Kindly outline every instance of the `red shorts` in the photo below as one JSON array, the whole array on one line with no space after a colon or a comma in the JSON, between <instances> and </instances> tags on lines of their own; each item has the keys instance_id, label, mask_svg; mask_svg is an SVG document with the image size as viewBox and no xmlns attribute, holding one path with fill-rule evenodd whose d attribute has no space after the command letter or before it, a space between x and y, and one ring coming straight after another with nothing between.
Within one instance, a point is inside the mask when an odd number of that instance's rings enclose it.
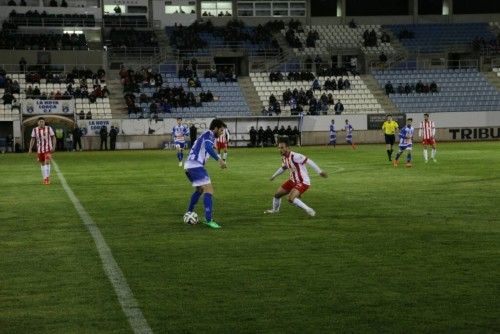
<instances>
[{"instance_id":1,"label":"red shorts","mask_svg":"<svg viewBox=\"0 0 500 334\"><path fill-rule=\"evenodd\" d=\"M294 189L296 189L302 194L306 191L307 191L310 186L306 184L302 183L296 183L291 180L288 180L280 186L288 192L289 192Z\"/></svg>"},{"instance_id":2,"label":"red shorts","mask_svg":"<svg viewBox=\"0 0 500 334\"><path fill-rule=\"evenodd\" d=\"M47 153L39 153L37 154L38 160L40 163L44 163L44 162L52 160L51 159L51 153L49 152L45 152Z\"/></svg>"},{"instance_id":3,"label":"red shorts","mask_svg":"<svg viewBox=\"0 0 500 334\"><path fill-rule=\"evenodd\" d=\"M436 143L434 138L430 138L432 139L423 139L422 144L425 145L435 145L435 143Z\"/></svg>"},{"instance_id":4,"label":"red shorts","mask_svg":"<svg viewBox=\"0 0 500 334\"><path fill-rule=\"evenodd\" d=\"M216 149L218 150L227 149L227 143L224 143L216 142Z\"/></svg>"}]
</instances>

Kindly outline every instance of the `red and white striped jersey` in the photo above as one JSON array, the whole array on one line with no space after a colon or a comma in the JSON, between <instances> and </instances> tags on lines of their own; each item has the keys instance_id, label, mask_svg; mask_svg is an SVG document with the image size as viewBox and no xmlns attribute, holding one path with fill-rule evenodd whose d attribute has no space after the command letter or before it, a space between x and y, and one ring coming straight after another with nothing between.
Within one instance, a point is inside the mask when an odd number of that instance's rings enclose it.
<instances>
[{"instance_id":1,"label":"red and white striped jersey","mask_svg":"<svg viewBox=\"0 0 500 334\"><path fill-rule=\"evenodd\" d=\"M290 180L296 183L303 183L310 186L310 178L306 166L308 159L307 157L301 154L290 151L287 156L282 156L283 165L281 167L286 168L290 171Z\"/></svg>"},{"instance_id":2,"label":"red and white striped jersey","mask_svg":"<svg viewBox=\"0 0 500 334\"><path fill-rule=\"evenodd\" d=\"M229 133L227 129L225 128L224 127L223 132L220 136L216 138L216 144L227 144L229 140Z\"/></svg>"},{"instance_id":3,"label":"red and white striped jersey","mask_svg":"<svg viewBox=\"0 0 500 334\"><path fill-rule=\"evenodd\" d=\"M435 125L434 121L429 120L425 120L421 122L419 132L419 136L422 137L424 138L422 139L429 139L434 138L435 134Z\"/></svg>"},{"instance_id":4,"label":"red and white striped jersey","mask_svg":"<svg viewBox=\"0 0 500 334\"><path fill-rule=\"evenodd\" d=\"M47 153L51 152L53 148L52 139L55 135L54 131L53 130L50 126L44 126L43 128L39 128L37 125L32 131L31 138L35 138L37 146L37 153Z\"/></svg>"}]
</instances>

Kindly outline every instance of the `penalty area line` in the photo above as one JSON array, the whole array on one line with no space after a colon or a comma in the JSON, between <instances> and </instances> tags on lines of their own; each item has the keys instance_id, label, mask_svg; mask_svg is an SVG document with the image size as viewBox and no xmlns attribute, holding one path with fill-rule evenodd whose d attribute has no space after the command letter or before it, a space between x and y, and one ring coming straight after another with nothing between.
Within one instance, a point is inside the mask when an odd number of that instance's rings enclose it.
<instances>
[{"instance_id":1,"label":"penalty area line","mask_svg":"<svg viewBox=\"0 0 500 334\"><path fill-rule=\"evenodd\" d=\"M83 223L92 237L94 241L105 272L113 287L123 311L126 316L129 323L135 333L152 333L152 330L146 320L129 286L123 273L115 259L100 230L67 183L64 176L56 162L52 160L57 175L66 193L73 204Z\"/></svg>"}]
</instances>

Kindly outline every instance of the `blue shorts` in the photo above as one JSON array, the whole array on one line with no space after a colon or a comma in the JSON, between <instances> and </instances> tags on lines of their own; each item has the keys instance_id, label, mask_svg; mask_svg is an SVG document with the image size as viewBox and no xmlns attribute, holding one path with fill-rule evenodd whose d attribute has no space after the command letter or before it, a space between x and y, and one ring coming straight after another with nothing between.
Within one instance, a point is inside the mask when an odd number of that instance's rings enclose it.
<instances>
[{"instance_id":1,"label":"blue shorts","mask_svg":"<svg viewBox=\"0 0 500 334\"><path fill-rule=\"evenodd\" d=\"M174 141L174 145L177 149L181 148L179 149L184 149L186 145L186 142Z\"/></svg>"},{"instance_id":2,"label":"blue shorts","mask_svg":"<svg viewBox=\"0 0 500 334\"><path fill-rule=\"evenodd\" d=\"M186 175L193 187L203 186L204 185L212 183L208 174L204 167L197 167L195 168L189 168L185 170Z\"/></svg>"}]
</instances>

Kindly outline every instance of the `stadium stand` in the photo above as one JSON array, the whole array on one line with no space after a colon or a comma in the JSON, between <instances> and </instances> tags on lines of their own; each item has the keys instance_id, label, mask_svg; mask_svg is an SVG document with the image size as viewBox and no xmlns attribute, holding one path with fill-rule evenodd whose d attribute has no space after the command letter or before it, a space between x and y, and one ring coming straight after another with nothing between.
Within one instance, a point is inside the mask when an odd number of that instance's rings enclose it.
<instances>
[{"instance_id":1,"label":"stadium stand","mask_svg":"<svg viewBox=\"0 0 500 334\"><path fill-rule=\"evenodd\" d=\"M66 74L58 72L54 73L46 73L42 71L31 71L24 73L6 73L3 76L4 71L0 71L0 95L4 102L0 104L0 113L4 116L14 116L19 115L21 103L25 100L38 98L39 99L54 99L58 100L69 99L74 99L75 105L75 111L79 114L82 110L85 115L92 115L92 118L105 119L111 118L111 110L109 102L109 91L107 91L105 78L102 71L98 71L99 75L93 73L87 70L75 70Z\"/></svg>"},{"instance_id":2,"label":"stadium stand","mask_svg":"<svg viewBox=\"0 0 500 334\"><path fill-rule=\"evenodd\" d=\"M144 28L148 27L148 21L146 15L104 15L104 26L111 28L116 27L114 28L122 27L127 28L125 27L134 28Z\"/></svg>"},{"instance_id":3,"label":"stadium stand","mask_svg":"<svg viewBox=\"0 0 500 334\"><path fill-rule=\"evenodd\" d=\"M85 35L73 33L73 34L53 32L43 33L27 33L18 31L16 26L4 23L3 26L2 31L0 31L0 49L15 49L38 50L88 50L88 46Z\"/></svg>"},{"instance_id":4,"label":"stadium stand","mask_svg":"<svg viewBox=\"0 0 500 334\"><path fill-rule=\"evenodd\" d=\"M160 74L144 69L138 72L122 69L120 76L124 87L125 99L128 109L129 118L154 118L177 117L203 117L226 116L248 116L250 111L235 77L222 77L216 78L208 76L192 77L192 81L188 78L178 75L174 72L164 71Z\"/></svg>"},{"instance_id":5,"label":"stadium stand","mask_svg":"<svg viewBox=\"0 0 500 334\"><path fill-rule=\"evenodd\" d=\"M443 69L441 70L387 70L389 71L377 70L373 71L373 75L378 81L381 88L389 81L396 85L409 83L413 87L410 93L397 93L388 95L397 106L401 112L419 112L423 111L432 112L463 111L497 111L500 105L500 93L488 82L484 76L475 69ZM416 93L414 87L419 81L426 82L435 82L439 88L438 93Z\"/></svg>"},{"instance_id":6,"label":"stadium stand","mask_svg":"<svg viewBox=\"0 0 500 334\"><path fill-rule=\"evenodd\" d=\"M432 53L445 52L448 48L460 46L469 47L474 40L480 38L489 41L496 38L487 23L457 23L455 24L429 24L407 25L384 25L383 28L391 30L399 39L405 48L411 52Z\"/></svg>"},{"instance_id":7,"label":"stadium stand","mask_svg":"<svg viewBox=\"0 0 500 334\"><path fill-rule=\"evenodd\" d=\"M330 55L333 49L349 49L360 48L364 53L372 55L378 55L383 53L389 56L393 55L397 52L390 43L390 39L384 43L381 39L383 32L381 25L359 25L354 28L347 25L313 25L311 26L304 26L299 29L282 29L281 33L286 37L296 56ZM313 47L308 47L308 37L310 32L317 32L317 37ZM367 43L366 31L370 32L373 30L376 35L376 40L372 43ZM290 39L296 37L295 42L299 41L299 44L290 43Z\"/></svg>"},{"instance_id":8,"label":"stadium stand","mask_svg":"<svg viewBox=\"0 0 500 334\"><path fill-rule=\"evenodd\" d=\"M345 75L347 76L318 76L317 78L322 90L313 90L313 95L316 100L320 100L324 92L327 96L331 93L335 103L340 99L347 113L383 113L382 108L376 99L359 76ZM272 94L281 102L281 115L289 115L292 113L290 105L284 105L282 98L283 94L288 88L292 91L295 89L306 92L312 88L314 80L298 80L270 81L270 72L261 72L259 73L250 73L251 79L255 87L262 102L263 107L267 108L269 104L269 99ZM329 80L338 82L340 78L344 82L347 78L350 83L350 88L338 90L324 89L325 82ZM322 112L333 113L334 104L328 102L326 110L316 110L317 115ZM303 108L305 113L310 113L309 99ZM282 73L284 78L288 77L289 72Z\"/></svg>"},{"instance_id":9,"label":"stadium stand","mask_svg":"<svg viewBox=\"0 0 500 334\"><path fill-rule=\"evenodd\" d=\"M44 11L38 14L37 9L33 11L29 11L25 13L17 13L13 11L10 13L8 22L16 26L31 26L70 27L95 27L95 19L94 15L80 14L48 14Z\"/></svg>"}]
</instances>

